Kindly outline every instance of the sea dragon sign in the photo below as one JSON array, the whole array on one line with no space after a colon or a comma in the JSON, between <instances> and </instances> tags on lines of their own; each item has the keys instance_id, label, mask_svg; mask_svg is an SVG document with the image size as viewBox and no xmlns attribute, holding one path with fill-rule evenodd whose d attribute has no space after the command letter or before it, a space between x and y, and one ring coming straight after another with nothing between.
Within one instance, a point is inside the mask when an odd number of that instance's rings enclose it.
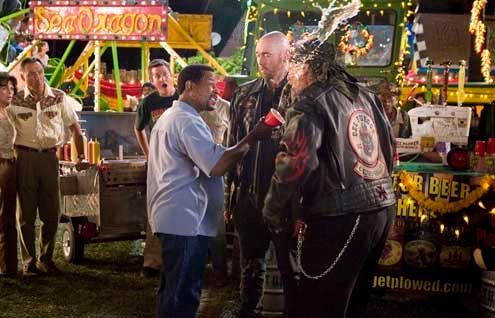
<instances>
[{"instance_id":1,"label":"sea dragon sign","mask_svg":"<svg viewBox=\"0 0 495 318\"><path fill-rule=\"evenodd\" d=\"M33 13L31 17L31 29L36 39L112 40L137 41L149 40L154 41L165 41L167 37L167 23L168 1L102 1L97 1L32 1L30 5Z\"/></svg>"}]
</instances>

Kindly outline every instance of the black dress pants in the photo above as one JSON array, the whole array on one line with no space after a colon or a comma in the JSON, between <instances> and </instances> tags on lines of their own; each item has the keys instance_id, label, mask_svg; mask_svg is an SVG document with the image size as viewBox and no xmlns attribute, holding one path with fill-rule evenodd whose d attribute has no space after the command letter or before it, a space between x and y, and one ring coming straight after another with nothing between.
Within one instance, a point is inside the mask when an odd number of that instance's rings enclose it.
<instances>
[{"instance_id":1,"label":"black dress pants","mask_svg":"<svg viewBox=\"0 0 495 318\"><path fill-rule=\"evenodd\" d=\"M354 236L347 249L332 271L322 278L317 280L309 279L301 274L301 285L297 305L298 315L302 318L334 318L365 317L366 310L372 278L386 241L390 227L393 221L395 208L391 206L377 211L361 214L361 219ZM318 275L331 265L345 244L353 228L358 214L326 217L308 223L302 250L302 267L310 275Z\"/></svg>"}]
</instances>

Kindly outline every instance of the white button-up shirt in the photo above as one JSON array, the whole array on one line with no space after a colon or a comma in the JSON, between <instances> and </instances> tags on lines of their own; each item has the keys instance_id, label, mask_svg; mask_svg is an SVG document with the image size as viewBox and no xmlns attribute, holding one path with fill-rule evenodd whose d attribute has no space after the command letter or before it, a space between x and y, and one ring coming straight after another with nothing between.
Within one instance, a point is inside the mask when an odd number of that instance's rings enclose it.
<instances>
[{"instance_id":1,"label":"white button-up shirt","mask_svg":"<svg viewBox=\"0 0 495 318\"><path fill-rule=\"evenodd\" d=\"M44 95L40 101L35 101L27 86L15 95L10 106L7 107L7 113L16 131L15 144L37 149L46 149L56 147L62 145L64 138L64 126L70 126L74 124L78 121L77 115L64 92L57 89L51 88L45 83Z\"/></svg>"},{"instance_id":2,"label":"white button-up shirt","mask_svg":"<svg viewBox=\"0 0 495 318\"><path fill-rule=\"evenodd\" d=\"M159 233L188 236L195 236L200 235L213 236L217 234L223 199L222 177L209 177L211 171L225 151L224 147L215 143L209 128L194 108L184 102L174 101L173 106L163 115L157 121L151 133L147 177L147 202L149 221L153 233Z\"/></svg>"}]
</instances>

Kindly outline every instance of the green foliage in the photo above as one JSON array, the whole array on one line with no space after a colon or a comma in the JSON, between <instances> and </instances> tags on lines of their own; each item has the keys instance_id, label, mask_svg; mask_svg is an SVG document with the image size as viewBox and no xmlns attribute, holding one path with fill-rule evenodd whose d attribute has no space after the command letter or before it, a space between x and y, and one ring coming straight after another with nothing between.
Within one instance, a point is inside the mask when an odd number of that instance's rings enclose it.
<instances>
[{"instance_id":1,"label":"green foliage","mask_svg":"<svg viewBox=\"0 0 495 318\"><path fill-rule=\"evenodd\" d=\"M212 55L217 61L225 70L230 75L240 74L242 66L243 58L243 50L238 48L232 56L228 57L215 57ZM186 59L187 64L208 64L208 62L203 56L198 53L197 55ZM180 71L183 67L178 66L177 70Z\"/></svg>"}]
</instances>

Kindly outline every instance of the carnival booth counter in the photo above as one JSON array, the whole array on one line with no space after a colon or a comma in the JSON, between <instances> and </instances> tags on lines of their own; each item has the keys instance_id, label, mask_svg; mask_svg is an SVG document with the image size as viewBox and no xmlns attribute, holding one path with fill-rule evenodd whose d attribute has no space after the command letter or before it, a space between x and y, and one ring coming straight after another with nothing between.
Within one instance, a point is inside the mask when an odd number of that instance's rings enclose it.
<instances>
[{"instance_id":1,"label":"carnival booth counter","mask_svg":"<svg viewBox=\"0 0 495 318\"><path fill-rule=\"evenodd\" d=\"M469 107L459 107L439 105L425 105L409 112L412 126L412 137L408 139L398 139L397 151L402 154L400 163L396 163L393 174L394 186L397 194L396 217L371 286L377 291L405 293L409 295L432 295L475 296L479 292L481 271L475 264L473 254L474 248L495 246L494 234L495 230L495 176L488 159L490 155L479 147L482 141L475 141L473 153L468 152L469 131L471 124L471 112ZM415 162L414 159L424 159L427 153L435 153L442 163ZM494 139L489 139L485 144L495 143Z\"/></svg>"}]
</instances>

